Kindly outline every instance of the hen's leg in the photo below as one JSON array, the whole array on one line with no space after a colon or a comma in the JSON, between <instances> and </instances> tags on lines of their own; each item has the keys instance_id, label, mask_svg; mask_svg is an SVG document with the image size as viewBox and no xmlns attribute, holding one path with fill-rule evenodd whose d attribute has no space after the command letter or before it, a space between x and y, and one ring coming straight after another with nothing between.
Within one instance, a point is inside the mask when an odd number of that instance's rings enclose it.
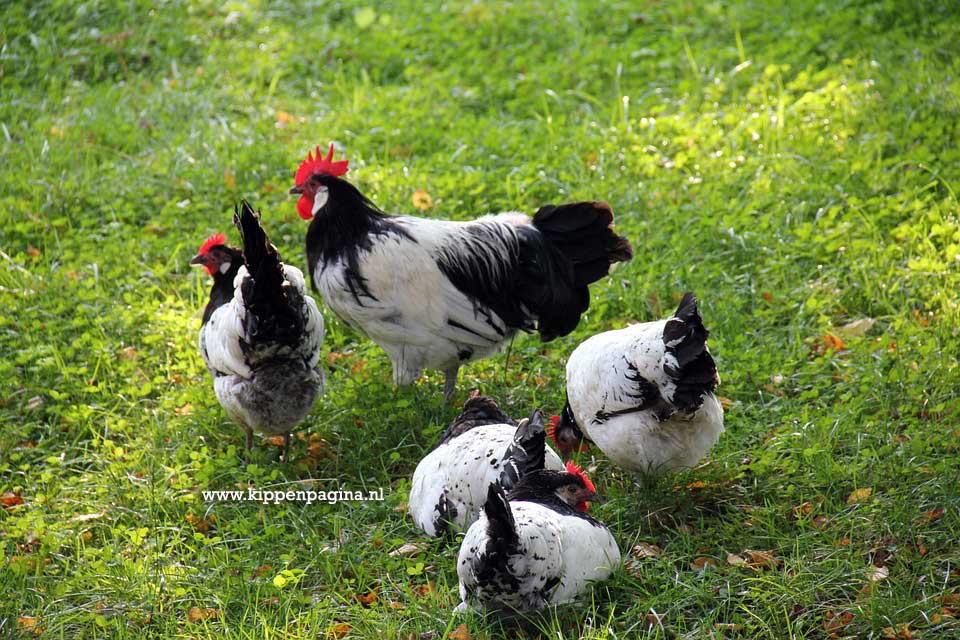
<instances>
[{"instance_id":1,"label":"hen's leg","mask_svg":"<svg viewBox=\"0 0 960 640\"><path fill-rule=\"evenodd\" d=\"M291 439L291 432L287 431L284 435L284 447L283 462L289 462L289 455Z\"/></svg>"},{"instance_id":2,"label":"hen's leg","mask_svg":"<svg viewBox=\"0 0 960 640\"><path fill-rule=\"evenodd\" d=\"M445 371L444 398L446 402L450 402L455 391L458 375L459 365L455 365Z\"/></svg>"}]
</instances>

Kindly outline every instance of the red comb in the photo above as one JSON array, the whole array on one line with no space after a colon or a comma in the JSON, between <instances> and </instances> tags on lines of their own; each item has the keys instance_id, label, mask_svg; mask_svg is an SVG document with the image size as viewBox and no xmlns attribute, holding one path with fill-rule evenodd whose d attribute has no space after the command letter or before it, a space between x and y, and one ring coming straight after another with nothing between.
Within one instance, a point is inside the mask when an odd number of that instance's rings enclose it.
<instances>
[{"instance_id":1,"label":"red comb","mask_svg":"<svg viewBox=\"0 0 960 640\"><path fill-rule=\"evenodd\" d=\"M479 397L480 393L480 389L476 389L471 392L469 397L471 398L475 398Z\"/></svg>"},{"instance_id":2,"label":"red comb","mask_svg":"<svg viewBox=\"0 0 960 640\"><path fill-rule=\"evenodd\" d=\"M224 234L220 233L214 233L203 243L198 251L198 255L202 255L208 252L209 249L217 245L226 245L226 238Z\"/></svg>"},{"instance_id":3,"label":"red comb","mask_svg":"<svg viewBox=\"0 0 960 640\"><path fill-rule=\"evenodd\" d=\"M550 425L546 426L545 431L547 435L554 443L560 449L560 444L556 436L556 429L559 423L559 416L555 415L550 417Z\"/></svg>"},{"instance_id":4,"label":"red comb","mask_svg":"<svg viewBox=\"0 0 960 640\"><path fill-rule=\"evenodd\" d=\"M327 157L323 158L319 146L316 147L315 152L309 152L306 160L301 163L295 175L295 184L299 186L305 183L312 175L319 174L324 174L337 177L341 176L347 173L348 169L348 160L333 161L334 146L331 142Z\"/></svg>"},{"instance_id":5,"label":"red comb","mask_svg":"<svg viewBox=\"0 0 960 640\"><path fill-rule=\"evenodd\" d=\"M583 479L586 489L595 493L595 487L580 466L576 465L573 461L567 461L566 466L566 471Z\"/></svg>"}]
</instances>

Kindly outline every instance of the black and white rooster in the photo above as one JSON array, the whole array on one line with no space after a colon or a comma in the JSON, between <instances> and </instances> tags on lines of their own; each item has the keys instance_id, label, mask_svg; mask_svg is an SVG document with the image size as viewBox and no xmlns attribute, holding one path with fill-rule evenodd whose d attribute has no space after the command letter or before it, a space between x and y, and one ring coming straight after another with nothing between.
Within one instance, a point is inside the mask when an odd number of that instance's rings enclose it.
<instances>
[{"instance_id":1,"label":"black and white rooster","mask_svg":"<svg viewBox=\"0 0 960 640\"><path fill-rule=\"evenodd\" d=\"M324 322L315 302L307 293L305 279L299 269L282 263L280 256L260 226L259 215L244 200L233 217L243 241L243 250L228 246L222 233L213 235L201 247L191 264L203 266L214 281L203 317L199 341L200 352L213 378L215 392L228 417L245 428L247 452L252 447L252 431L284 435L286 460L289 453L290 430L305 418L323 390L324 375L317 367L324 334Z\"/></svg>"},{"instance_id":2,"label":"black and white rooster","mask_svg":"<svg viewBox=\"0 0 960 640\"><path fill-rule=\"evenodd\" d=\"M675 471L695 465L717 441L723 430L723 410L713 392L720 382L715 363L706 345L708 330L704 327L693 293L686 293L673 317L669 319L633 325L593 336L579 345L570 356L566 369L567 404L554 426L548 428L548 433L563 453L582 447L584 438L591 440L612 460L627 469L650 475Z\"/></svg>"},{"instance_id":3,"label":"black and white rooster","mask_svg":"<svg viewBox=\"0 0 960 640\"><path fill-rule=\"evenodd\" d=\"M376 342L392 359L394 384L410 384L427 368L444 371L446 399L453 394L460 365L492 355L519 330L538 331L544 341L572 332L589 305L588 285L607 275L612 264L632 258L631 244L613 231L613 210L603 201L544 206L531 218L518 212L486 216L469 223L387 215L342 176L347 172L347 160L333 161L333 144L325 158L318 149L299 166L291 193L301 195L296 207L301 217L311 221L306 238L308 265L314 287L338 317Z\"/></svg>"},{"instance_id":4,"label":"black and white rooster","mask_svg":"<svg viewBox=\"0 0 960 640\"><path fill-rule=\"evenodd\" d=\"M467 531L460 548L457 567L461 601L458 610L475 609L504 610L508 612L528 611L569 602L587 590L593 582L605 580L620 563L621 555L617 544L608 528L585 513L588 502L599 499L593 486L579 468L568 462L568 472L542 470L522 477L507 496L497 483L490 484L482 515Z\"/></svg>"},{"instance_id":5,"label":"black and white rooster","mask_svg":"<svg viewBox=\"0 0 960 640\"><path fill-rule=\"evenodd\" d=\"M563 462L551 448L545 444L546 435L541 413L536 410L519 426L503 413L493 398L475 395L467 400L460 415L452 422L434 449L420 461L414 473L409 499L409 511L417 525L431 537L464 531L475 521L486 498L489 485L498 481L508 492L523 475L543 468L564 470Z\"/></svg>"}]
</instances>

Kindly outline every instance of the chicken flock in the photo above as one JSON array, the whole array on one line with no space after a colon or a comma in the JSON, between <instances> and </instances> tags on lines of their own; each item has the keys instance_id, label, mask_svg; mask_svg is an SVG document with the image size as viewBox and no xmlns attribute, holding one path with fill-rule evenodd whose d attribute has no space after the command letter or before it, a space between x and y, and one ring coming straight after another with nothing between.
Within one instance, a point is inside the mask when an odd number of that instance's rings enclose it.
<instances>
[{"instance_id":1,"label":"chicken flock","mask_svg":"<svg viewBox=\"0 0 960 640\"><path fill-rule=\"evenodd\" d=\"M414 471L408 504L414 523L429 536L463 536L457 561L461 609L516 613L574 601L618 568L621 553L612 532L589 512L590 504L601 499L584 470L560 456L583 452L592 443L613 462L643 478L691 467L701 460L723 432L723 411L713 392L720 382L695 297L687 292L672 317L600 333L582 342L569 356L566 369L566 401L560 414L546 421L538 408L517 423L493 399L473 392L460 413ZM589 285L607 276L613 264L632 259L631 242L615 233L613 209L603 201L543 206L531 217L517 211L485 216L465 223L386 214L345 178L349 162L333 159L333 144L324 156L318 147L298 166L290 193L300 196L295 209L309 224L306 235L306 260L312 289L338 318L379 345L390 357L395 385L413 384L427 368L445 374L444 398L452 399L461 365L497 354L518 331L539 333L544 342L571 333L590 306ZM290 432L307 417L324 388L324 372L319 365L325 321L300 269L284 263L262 227L260 214L242 200L232 217L243 248L231 246L223 234L209 236L190 263L204 268L213 281L200 329L199 350L212 378L215 394L229 419L244 428L248 456L255 432L284 436L284 460L289 458Z\"/></svg>"}]
</instances>

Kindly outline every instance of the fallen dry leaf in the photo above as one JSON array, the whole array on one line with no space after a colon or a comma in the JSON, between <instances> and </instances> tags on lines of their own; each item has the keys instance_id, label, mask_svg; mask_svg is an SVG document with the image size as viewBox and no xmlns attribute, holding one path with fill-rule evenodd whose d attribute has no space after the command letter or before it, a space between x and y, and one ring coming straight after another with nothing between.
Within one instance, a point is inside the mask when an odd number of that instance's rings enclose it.
<instances>
[{"instance_id":1,"label":"fallen dry leaf","mask_svg":"<svg viewBox=\"0 0 960 640\"><path fill-rule=\"evenodd\" d=\"M276 119L275 126L278 128L282 128L288 125L296 122L296 117L291 114L281 110L278 110L276 114Z\"/></svg>"},{"instance_id":2,"label":"fallen dry leaf","mask_svg":"<svg viewBox=\"0 0 960 640\"><path fill-rule=\"evenodd\" d=\"M406 607L402 604L396 601L389 601L387 606L391 609L396 610L405 610Z\"/></svg>"},{"instance_id":3,"label":"fallen dry leaf","mask_svg":"<svg viewBox=\"0 0 960 640\"><path fill-rule=\"evenodd\" d=\"M335 640L345 637L351 631L352 627L349 623L341 622L333 625L327 629L327 638Z\"/></svg>"},{"instance_id":4,"label":"fallen dry leaf","mask_svg":"<svg viewBox=\"0 0 960 640\"><path fill-rule=\"evenodd\" d=\"M450 632L447 636L448 640L471 640L471 636L467 627L466 623L461 623L457 628Z\"/></svg>"},{"instance_id":5,"label":"fallen dry leaf","mask_svg":"<svg viewBox=\"0 0 960 640\"><path fill-rule=\"evenodd\" d=\"M210 530L212 522L210 519L197 516L191 513L187 513L186 518L187 522L198 532L202 533L206 533Z\"/></svg>"},{"instance_id":6,"label":"fallen dry leaf","mask_svg":"<svg viewBox=\"0 0 960 640\"><path fill-rule=\"evenodd\" d=\"M201 608L193 605L188 611L187 620L192 623L197 623L205 620L216 619L220 616L220 610L215 608Z\"/></svg>"},{"instance_id":7,"label":"fallen dry leaf","mask_svg":"<svg viewBox=\"0 0 960 640\"><path fill-rule=\"evenodd\" d=\"M716 567L719 563L716 559L709 557L699 557L694 559L691 563L691 569L698 571L703 571L708 565Z\"/></svg>"},{"instance_id":8,"label":"fallen dry leaf","mask_svg":"<svg viewBox=\"0 0 960 640\"><path fill-rule=\"evenodd\" d=\"M728 553L726 560L728 565L735 566L747 565L747 560L739 554Z\"/></svg>"},{"instance_id":9,"label":"fallen dry leaf","mask_svg":"<svg viewBox=\"0 0 960 640\"><path fill-rule=\"evenodd\" d=\"M923 512L922 516L922 520L926 523L931 523L936 521L940 519L945 513L945 507L939 506L931 510Z\"/></svg>"},{"instance_id":10,"label":"fallen dry leaf","mask_svg":"<svg viewBox=\"0 0 960 640\"><path fill-rule=\"evenodd\" d=\"M424 545L420 543L407 543L389 553L390 556L395 557L399 556L402 557L413 557L419 554L424 549Z\"/></svg>"},{"instance_id":11,"label":"fallen dry leaf","mask_svg":"<svg viewBox=\"0 0 960 640\"><path fill-rule=\"evenodd\" d=\"M666 618L666 614L651 613L647 613L644 618L645 622L649 628L662 625L662 621Z\"/></svg>"},{"instance_id":12,"label":"fallen dry leaf","mask_svg":"<svg viewBox=\"0 0 960 640\"><path fill-rule=\"evenodd\" d=\"M40 622L41 618L32 616L19 616L17 620L17 627L22 631L36 631L38 623Z\"/></svg>"},{"instance_id":13,"label":"fallen dry leaf","mask_svg":"<svg viewBox=\"0 0 960 640\"><path fill-rule=\"evenodd\" d=\"M782 560L775 556L775 550L750 550L748 549L743 551L742 555L746 556L750 560L746 563L748 567L757 569L768 568L775 568L779 566Z\"/></svg>"},{"instance_id":14,"label":"fallen dry leaf","mask_svg":"<svg viewBox=\"0 0 960 640\"><path fill-rule=\"evenodd\" d=\"M846 500L847 504L851 505L865 502L872 496L872 488L867 487L855 490L850 494Z\"/></svg>"},{"instance_id":15,"label":"fallen dry leaf","mask_svg":"<svg viewBox=\"0 0 960 640\"><path fill-rule=\"evenodd\" d=\"M92 520L101 518L105 515L106 511L103 511L95 513L83 514L75 516L69 519L70 522L84 522Z\"/></svg>"},{"instance_id":16,"label":"fallen dry leaf","mask_svg":"<svg viewBox=\"0 0 960 640\"><path fill-rule=\"evenodd\" d=\"M728 412L734 403L732 400L726 397L716 396L716 398L719 402L724 412Z\"/></svg>"},{"instance_id":17,"label":"fallen dry leaf","mask_svg":"<svg viewBox=\"0 0 960 640\"><path fill-rule=\"evenodd\" d=\"M23 504L24 501L19 492L5 491L0 498L0 503L4 507L9 509Z\"/></svg>"},{"instance_id":18,"label":"fallen dry leaf","mask_svg":"<svg viewBox=\"0 0 960 640\"><path fill-rule=\"evenodd\" d=\"M870 566L867 572L868 579L872 582L877 582L885 580L889 576L889 571L886 567L882 567Z\"/></svg>"},{"instance_id":19,"label":"fallen dry leaf","mask_svg":"<svg viewBox=\"0 0 960 640\"><path fill-rule=\"evenodd\" d=\"M368 607L373 604L377 602L378 598L376 588L365 595L355 594L354 598L361 604Z\"/></svg>"},{"instance_id":20,"label":"fallen dry leaf","mask_svg":"<svg viewBox=\"0 0 960 640\"><path fill-rule=\"evenodd\" d=\"M193 406L189 403L185 403L183 406L175 408L174 411L175 414L181 416L188 416L192 415L193 411Z\"/></svg>"},{"instance_id":21,"label":"fallen dry leaf","mask_svg":"<svg viewBox=\"0 0 960 640\"><path fill-rule=\"evenodd\" d=\"M413 592L419 596L424 597L430 594L433 590L433 582L428 582L428 583L412 587Z\"/></svg>"},{"instance_id":22,"label":"fallen dry leaf","mask_svg":"<svg viewBox=\"0 0 960 640\"><path fill-rule=\"evenodd\" d=\"M832 611L827 611L824 617L823 624L823 630L832 633L841 630L848 625L853 619L853 614L849 613L837 614Z\"/></svg>"},{"instance_id":23,"label":"fallen dry leaf","mask_svg":"<svg viewBox=\"0 0 960 640\"><path fill-rule=\"evenodd\" d=\"M912 640L913 636L908 623L904 623L891 627L886 627L882 629L882 638L889 640Z\"/></svg>"},{"instance_id":24,"label":"fallen dry leaf","mask_svg":"<svg viewBox=\"0 0 960 640\"><path fill-rule=\"evenodd\" d=\"M285 447L285 436L281 434L279 435L272 435L265 438L266 444L271 445L277 447Z\"/></svg>"},{"instance_id":25,"label":"fallen dry leaf","mask_svg":"<svg viewBox=\"0 0 960 640\"><path fill-rule=\"evenodd\" d=\"M41 254L40 250L39 250L31 244L28 243L27 247L27 251L28 255L35 258L40 256Z\"/></svg>"},{"instance_id":26,"label":"fallen dry leaf","mask_svg":"<svg viewBox=\"0 0 960 640\"><path fill-rule=\"evenodd\" d=\"M433 200L429 193L422 189L418 189L412 194L411 199L413 206L422 211L430 210L433 206Z\"/></svg>"},{"instance_id":27,"label":"fallen dry leaf","mask_svg":"<svg viewBox=\"0 0 960 640\"><path fill-rule=\"evenodd\" d=\"M659 546L643 542L640 542L632 547L630 554L639 559L650 558L663 555L664 551Z\"/></svg>"}]
</instances>

